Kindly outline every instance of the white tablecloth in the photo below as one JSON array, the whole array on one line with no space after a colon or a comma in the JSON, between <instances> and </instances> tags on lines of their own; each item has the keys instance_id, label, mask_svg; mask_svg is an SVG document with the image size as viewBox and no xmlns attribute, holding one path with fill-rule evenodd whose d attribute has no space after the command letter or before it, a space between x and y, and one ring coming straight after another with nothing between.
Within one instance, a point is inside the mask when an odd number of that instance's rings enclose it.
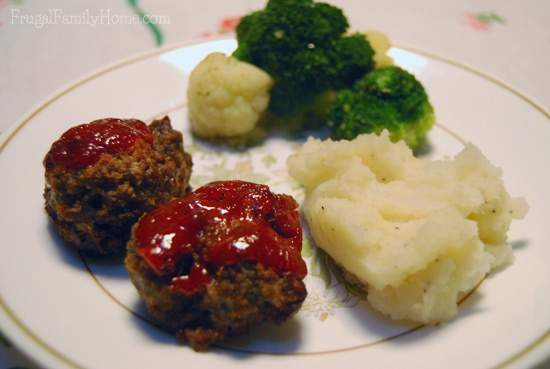
<instances>
[{"instance_id":1,"label":"white tablecloth","mask_svg":"<svg viewBox=\"0 0 550 369\"><path fill-rule=\"evenodd\" d=\"M101 67L121 59L152 48L220 33L230 33L239 15L264 6L263 0L186 0L182 1L162 0L0 0L0 132L19 121L44 99L67 84ZM550 107L550 37L550 1L532 0L474 0L452 1L424 0L420 1L394 0L381 1L363 0L335 0L330 2L343 7L354 30L376 29L385 32L394 43L430 52L471 66L509 85L548 111ZM0 339L0 369L35 368L5 339ZM139 21L145 13L158 23L153 26Z\"/></svg>"}]
</instances>

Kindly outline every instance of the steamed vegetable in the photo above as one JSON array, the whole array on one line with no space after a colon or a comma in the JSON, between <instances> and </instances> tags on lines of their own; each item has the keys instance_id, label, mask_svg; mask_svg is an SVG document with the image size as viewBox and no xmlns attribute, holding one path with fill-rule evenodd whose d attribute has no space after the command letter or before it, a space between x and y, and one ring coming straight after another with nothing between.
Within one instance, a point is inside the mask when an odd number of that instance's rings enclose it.
<instances>
[{"instance_id":1,"label":"steamed vegetable","mask_svg":"<svg viewBox=\"0 0 550 369\"><path fill-rule=\"evenodd\" d=\"M374 52L364 34L345 35L349 25L346 18L340 9L331 5L310 0L270 0L264 9L249 14L243 17L237 28L238 49L233 54L236 58L253 64L266 71L275 81L269 104L269 111L277 117L286 117L297 114L309 109L318 96L329 90L349 87L357 80L374 67L373 56Z\"/></svg>"},{"instance_id":2,"label":"steamed vegetable","mask_svg":"<svg viewBox=\"0 0 550 369\"><path fill-rule=\"evenodd\" d=\"M390 133L390 137L393 142L403 140L413 149L417 148L425 142L426 134L431 128L435 120L434 111L423 86L412 74L396 66L391 66L374 70L355 83L352 88L339 91L329 113L329 122L335 139L352 139L362 133L380 133L386 128Z\"/></svg>"},{"instance_id":3,"label":"steamed vegetable","mask_svg":"<svg viewBox=\"0 0 550 369\"><path fill-rule=\"evenodd\" d=\"M188 104L192 131L200 136L207 138L232 138L232 143L238 143L245 135L250 136L257 126L260 118L267 108L269 97L269 90L274 83L268 74L255 66L238 60L220 53L212 53L202 60L192 72L189 79L188 93Z\"/></svg>"},{"instance_id":4,"label":"steamed vegetable","mask_svg":"<svg viewBox=\"0 0 550 369\"><path fill-rule=\"evenodd\" d=\"M365 32L363 32L374 51L374 62L375 68L380 68L389 66L393 65L393 60L387 53L391 47L391 43L387 36L383 33L374 30L370 30Z\"/></svg>"}]
</instances>

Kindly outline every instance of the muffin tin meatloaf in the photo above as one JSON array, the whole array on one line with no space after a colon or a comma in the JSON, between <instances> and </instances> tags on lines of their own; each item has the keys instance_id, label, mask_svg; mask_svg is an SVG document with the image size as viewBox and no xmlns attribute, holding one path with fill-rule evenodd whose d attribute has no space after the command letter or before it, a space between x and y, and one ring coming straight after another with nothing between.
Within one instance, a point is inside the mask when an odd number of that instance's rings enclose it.
<instances>
[{"instance_id":1,"label":"muffin tin meatloaf","mask_svg":"<svg viewBox=\"0 0 550 369\"><path fill-rule=\"evenodd\" d=\"M168 117L153 121L149 126L139 120L129 119L125 120L110 118L98 120L69 129L52 145L43 162L45 169L45 208L61 238L69 244L87 255L99 256L125 253L132 226L142 214L171 199L186 193L192 166L190 155L184 152L182 134L172 128Z\"/></svg>"}]
</instances>

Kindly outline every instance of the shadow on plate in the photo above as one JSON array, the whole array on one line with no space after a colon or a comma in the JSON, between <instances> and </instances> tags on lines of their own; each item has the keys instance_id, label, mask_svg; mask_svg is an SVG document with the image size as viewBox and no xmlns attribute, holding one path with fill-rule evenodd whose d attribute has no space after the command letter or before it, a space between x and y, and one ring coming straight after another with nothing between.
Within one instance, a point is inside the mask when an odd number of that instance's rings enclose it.
<instances>
[{"instance_id":1,"label":"shadow on plate","mask_svg":"<svg viewBox=\"0 0 550 369\"><path fill-rule=\"evenodd\" d=\"M310 136L322 140L329 139L330 133L327 128L320 128L305 130L298 130L294 131L281 129L280 127L271 129L267 128L262 128L260 133L248 139L244 140L237 138L209 139L205 139L197 135L193 134L193 144L200 146L202 150L217 154L225 153L236 154L242 154L252 149L263 146L270 140L284 140L297 143L304 143Z\"/></svg>"},{"instance_id":2,"label":"shadow on plate","mask_svg":"<svg viewBox=\"0 0 550 369\"><path fill-rule=\"evenodd\" d=\"M357 325L371 334L378 336L379 338L368 343L368 345L375 345L379 343L394 342L402 341L407 336L413 335L417 336L419 332L425 330L425 327L417 323L405 321L394 321L373 308L372 308L368 302L363 301L350 310L350 316L355 319Z\"/></svg>"},{"instance_id":3,"label":"shadow on plate","mask_svg":"<svg viewBox=\"0 0 550 369\"><path fill-rule=\"evenodd\" d=\"M94 275L106 278L113 279L128 279L129 277L128 273L124 265L124 256L120 256L106 259L100 258L92 258L82 255L80 255L82 261L87 267Z\"/></svg>"},{"instance_id":4,"label":"shadow on plate","mask_svg":"<svg viewBox=\"0 0 550 369\"><path fill-rule=\"evenodd\" d=\"M87 271L86 267L83 263L78 252L73 248L68 245L61 239L56 230L51 219L48 218L48 222L47 231L54 246L55 251L60 259L67 264L75 268L83 271Z\"/></svg>"},{"instance_id":5,"label":"shadow on plate","mask_svg":"<svg viewBox=\"0 0 550 369\"><path fill-rule=\"evenodd\" d=\"M393 341L393 344L400 345L405 345L417 343L424 339L430 338L438 334L440 334L449 329L453 329L453 325L460 324L461 319L466 319L470 316L478 314L484 311L480 306L479 302L482 298L482 294L478 291L468 296L459 306L458 314L452 319L450 321L433 325L429 325L423 326L410 334L404 335Z\"/></svg>"},{"instance_id":6,"label":"shadow on plate","mask_svg":"<svg viewBox=\"0 0 550 369\"><path fill-rule=\"evenodd\" d=\"M227 339L217 346L221 350L236 357L250 356L254 354L259 354L264 353L278 355L295 352L301 346L301 335L302 329L300 321L295 316L280 325L276 325L272 323L265 323L253 328L252 330L242 335L231 337Z\"/></svg>"},{"instance_id":7,"label":"shadow on plate","mask_svg":"<svg viewBox=\"0 0 550 369\"><path fill-rule=\"evenodd\" d=\"M459 324L460 320L482 312L479 302L483 297L482 293L478 290L478 284L471 293L467 294L460 299L457 315L449 321L431 325L424 325L403 320L397 321L392 320L378 311L371 307L367 301L363 301L351 310L351 316L356 319L357 323L370 333L376 334L381 338L373 343L389 342L396 345L414 343L430 338L441 333L455 324Z\"/></svg>"},{"instance_id":8,"label":"shadow on plate","mask_svg":"<svg viewBox=\"0 0 550 369\"><path fill-rule=\"evenodd\" d=\"M413 151L414 156L420 158L425 157L429 157L429 155L433 152L434 148L430 141L426 141L424 144Z\"/></svg>"},{"instance_id":9,"label":"shadow on plate","mask_svg":"<svg viewBox=\"0 0 550 369\"><path fill-rule=\"evenodd\" d=\"M525 249L526 249L529 244L529 241L526 239L520 239L510 242L510 246L511 246L514 252L521 251Z\"/></svg>"},{"instance_id":10,"label":"shadow on plate","mask_svg":"<svg viewBox=\"0 0 550 369\"><path fill-rule=\"evenodd\" d=\"M521 252L527 248L530 242L526 239L519 239L509 243L512 249L514 254ZM506 263L492 270L488 276L485 278L490 279L491 279L497 275L501 272L507 269L510 265L511 264ZM513 260L512 263L513 265Z\"/></svg>"},{"instance_id":11,"label":"shadow on plate","mask_svg":"<svg viewBox=\"0 0 550 369\"><path fill-rule=\"evenodd\" d=\"M454 318L447 322L430 325L425 325L404 321L393 321L373 308L366 302L361 303L357 308L351 310L351 314L362 327L370 333L378 334L380 339L368 344L373 345L380 343L387 343L395 345L404 345L416 343L426 339L431 339L435 336L442 333L456 324L460 324L459 321L470 316L483 312L479 305L482 295L477 291L465 299L459 306L458 314Z\"/></svg>"},{"instance_id":12,"label":"shadow on plate","mask_svg":"<svg viewBox=\"0 0 550 369\"><path fill-rule=\"evenodd\" d=\"M365 347L388 342L402 343L414 340L425 339L440 333L448 326L456 323L456 321L470 315L479 313L482 311L479 304L482 295L478 288L483 281L474 287L472 291L460 297L457 316L445 323L426 326L419 323L403 320L393 320L372 307L366 299L366 295L353 294L357 302L352 308L348 310L350 315L356 322L355 326L360 327L370 334L373 334L379 338L358 347ZM354 286L350 286L343 276L338 277L339 267L330 267L330 262L327 270L332 276L331 280L336 280L340 283L329 288L341 288L349 291ZM316 252L322 256L325 255L319 248ZM311 246L316 247L315 242L311 239ZM344 293L345 299L349 298L349 293ZM327 259L330 260L327 254Z\"/></svg>"},{"instance_id":13,"label":"shadow on plate","mask_svg":"<svg viewBox=\"0 0 550 369\"><path fill-rule=\"evenodd\" d=\"M228 338L219 344L212 346L206 354L215 354L227 356L239 360L247 359L261 353L278 354L283 354L295 351L299 346L301 342L300 335L301 330L300 323L297 319L293 318L278 326L273 324L261 324L260 326L254 327L251 331L241 335ZM148 318L145 305L140 298L132 305L132 312L129 317L135 325L150 339L158 343L170 346L178 346L183 350L185 349L192 350L189 346L178 342L175 335L164 330Z\"/></svg>"},{"instance_id":14,"label":"shadow on plate","mask_svg":"<svg viewBox=\"0 0 550 369\"><path fill-rule=\"evenodd\" d=\"M173 346L179 346L175 336L165 331L153 322L147 318L147 314L146 310L145 305L141 299L137 299L130 309L132 309L129 315L129 319L149 338L153 341L161 344Z\"/></svg>"},{"instance_id":15,"label":"shadow on plate","mask_svg":"<svg viewBox=\"0 0 550 369\"><path fill-rule=\"evenodd\" d=\"M128 274L124 266L124 256L122 255L105 258L95 258L82 255L73 248L65 243L59 236L51 220L48 221L47 231L58 255L65 263L77 269L88 272L89 269L94 274L102 277L119 279L124 278L124 279L128 278Z\"/></svg>"}]
</instances>

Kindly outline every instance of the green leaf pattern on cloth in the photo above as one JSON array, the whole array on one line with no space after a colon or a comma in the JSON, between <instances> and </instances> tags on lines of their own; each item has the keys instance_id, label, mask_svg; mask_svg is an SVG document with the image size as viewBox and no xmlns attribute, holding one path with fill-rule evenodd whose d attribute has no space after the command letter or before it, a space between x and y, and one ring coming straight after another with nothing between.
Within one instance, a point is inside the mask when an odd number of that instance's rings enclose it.
<instances>
[{"instance_id":1,"label":"green leaf pattern on cloth","mask_svg":"<svg viewBox=\"0 0 550 369\"><path fill-rule=\"evenodd\" d=\"M477 18L480 22L488 24L489 23L502 23L502 24L506 23L504 18L493 12L479 12L475 14Z\"/></svg>"},{"instance_id":2,"label":"green leaf pattern on cloth","mask_svg":"<svg viewBox=\"0 0 550 369\"><path fill-rule=\"evenodd\" d=\"M153 35L155 42L156 46L162 46L164 42L164 36L162 31L158 25L156 24L148 17L146 12L140 8L139 4L139 0L127 0L128 4L135 14L142 19L144 24L146 25Z\"/></svg>"},{"instance_id":3,"label":"green leaf pattern on cloth","mask_svg":"<svg viewBox=\"0 0 550 369\"><path fill-rule=\"evenodd\" d=\"M267 168L271 167L271 166L277 162L276 158L272 155L270 154L266 154L262 159L262 161Z\"/></svg>"},{"instance_id":4,"label":"green leaf pattern on cloth","mask_svg":"<svg viewBox=\"0 0 550 369\"><path fill-rule=\"evenodd\" d=\"M506 21L503 17L492 11L482 11L478 12L465 12L466 20L466 24L472 28L478 31L486 32L490 30L493 24L499 24L503 25L506 24Z\"/></svg>"}]
</instances>

